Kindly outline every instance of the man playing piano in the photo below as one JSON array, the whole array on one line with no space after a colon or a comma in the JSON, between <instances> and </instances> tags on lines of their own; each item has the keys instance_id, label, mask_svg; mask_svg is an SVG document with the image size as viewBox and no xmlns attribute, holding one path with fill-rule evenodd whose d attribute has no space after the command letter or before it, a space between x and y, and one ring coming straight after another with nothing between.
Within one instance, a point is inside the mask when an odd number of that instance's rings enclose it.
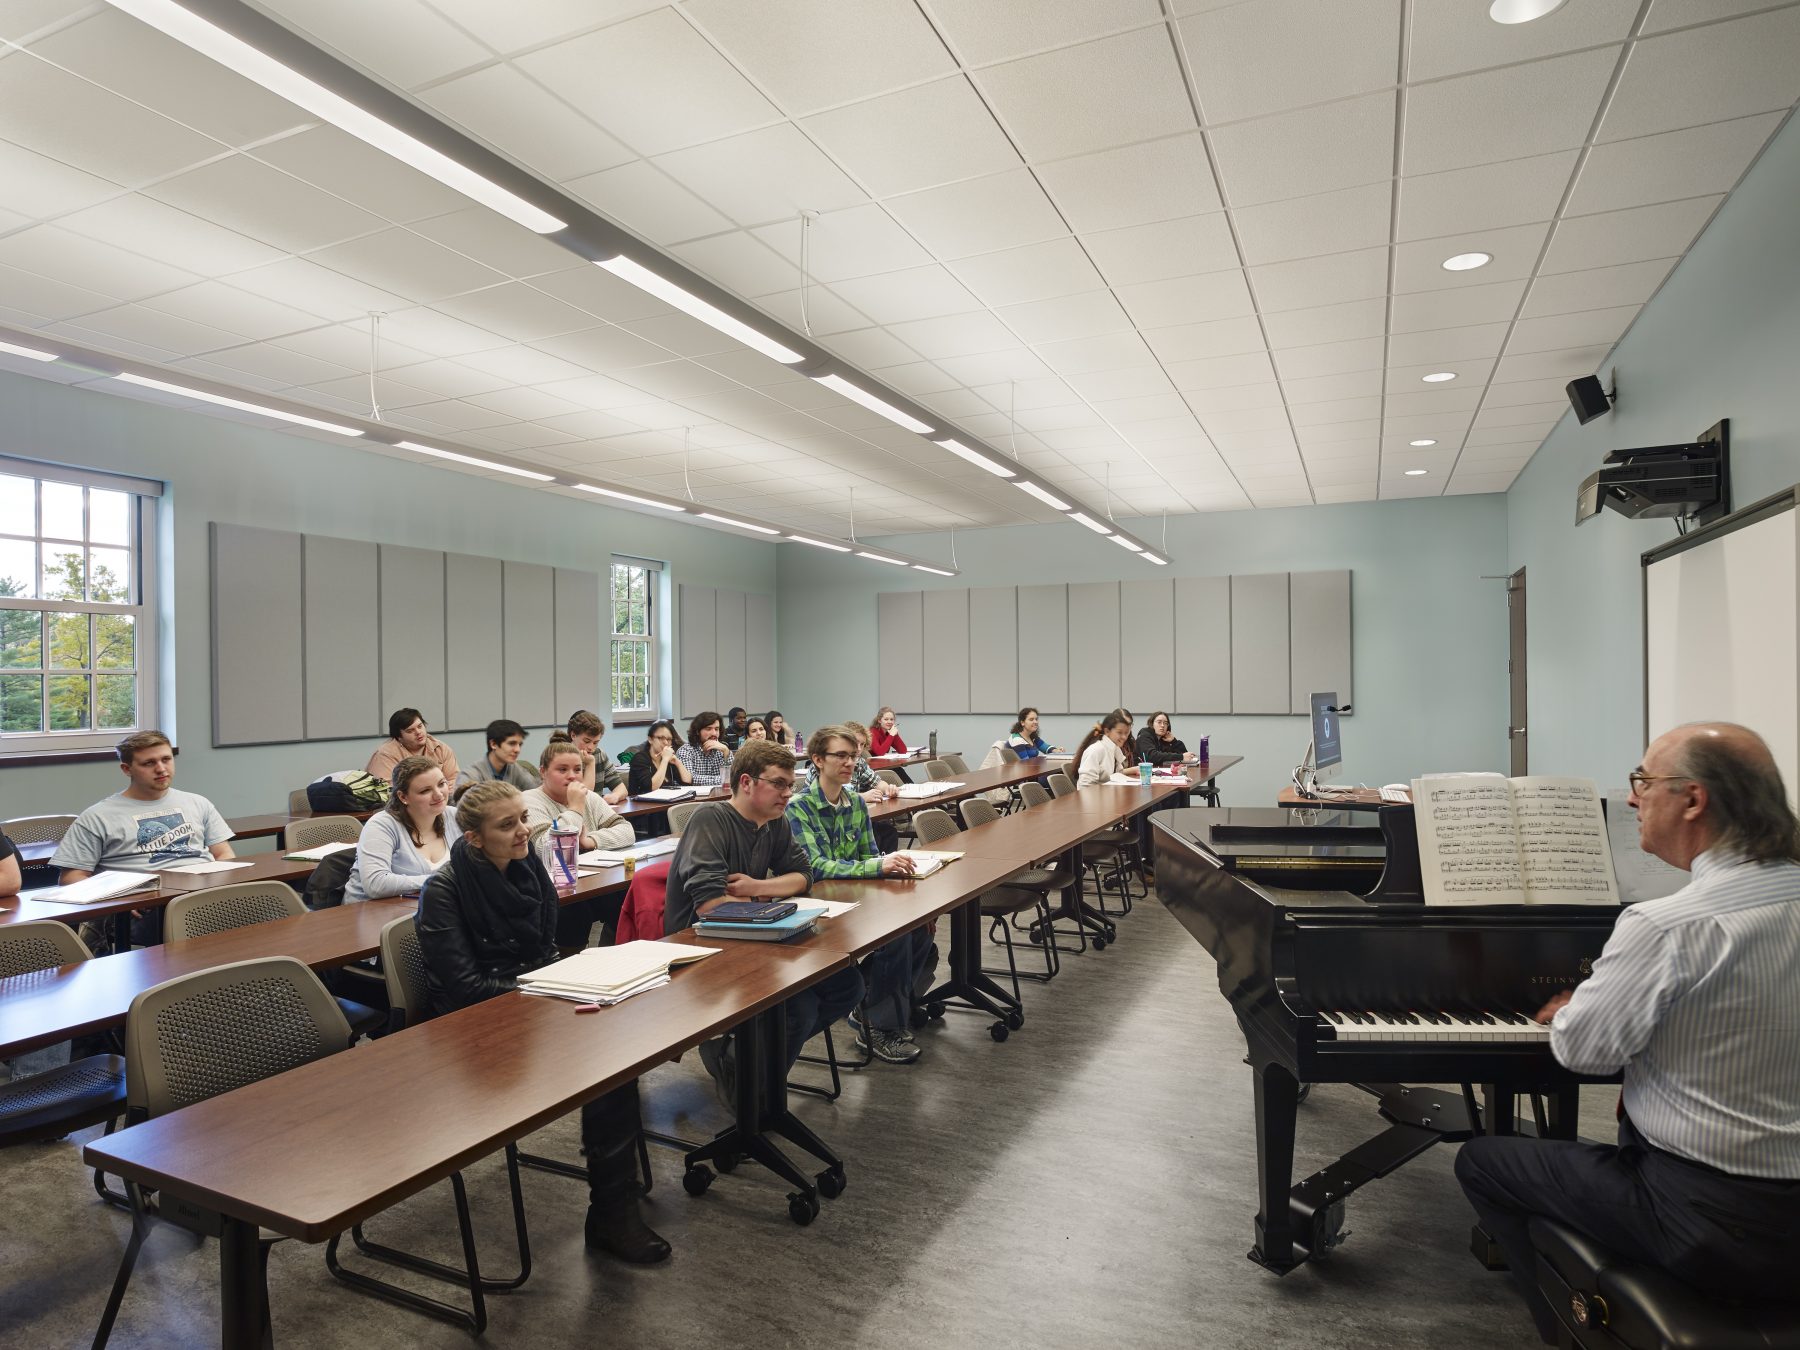
<instances>
[{"instance_id":1,"label":"man playing piano","mask_svg":"<svg viewBox=\"0 0 1800 1350\"><path fill-rule=\"evenodd\" d=\"M1474 1138L1458 1154L1456 1174L1488 1234L1501 1245L1545 1342L1555 1344L1556 1319L1536 1284L1527 1220L1539 1214L1584 1232L1620 1257L1660 1268L1712 1294L1800 1301L1793 1273L1800 1263L1800 893L1800 836L1779 772L1766 743L1746 728L1725 722L1681 726L1655 740L1630 778L1641 848L1694 875L1685 889L1623 910L1592 974L1575 989L1557 994L1536 1016L1551 1027L1551 1049L1560 1063L1577 1074L1623 1074L1617 1147L1503 1136Z\"/></svg>"}]
</instances>

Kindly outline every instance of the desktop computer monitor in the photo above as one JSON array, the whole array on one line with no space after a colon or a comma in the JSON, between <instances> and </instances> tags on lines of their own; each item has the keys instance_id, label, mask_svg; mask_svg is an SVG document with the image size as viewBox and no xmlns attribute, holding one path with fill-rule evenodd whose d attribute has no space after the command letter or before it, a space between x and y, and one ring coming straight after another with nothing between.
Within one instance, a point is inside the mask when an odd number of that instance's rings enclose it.
<instances>
[{"instance_id":1,"label":"desktop computer monitor","mask_svg":"<svg viewBox=\"0 0 1800 1350\"><path fill-rule=\"evenodd\" d=\"M1311 734L1313 745L1313 769L1315 781L1336 781L1342 757L1337 693L1333 692L1318 692L1310 695Z\"/></svg>"}]
</instances>

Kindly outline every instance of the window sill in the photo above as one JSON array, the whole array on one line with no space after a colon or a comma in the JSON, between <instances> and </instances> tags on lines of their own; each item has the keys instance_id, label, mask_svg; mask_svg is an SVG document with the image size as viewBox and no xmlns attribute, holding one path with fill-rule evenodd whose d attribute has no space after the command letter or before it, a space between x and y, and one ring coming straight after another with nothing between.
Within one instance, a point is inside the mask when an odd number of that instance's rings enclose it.
<instances>
[{"instance_id":1,"label":"window sill","mask_svg":"<svg viewBox=\"0 0 1800 1350\"><path fill-rule=\"evenodd\" d=\"M0 768L20 768L34 766L47 766L89 763L117 763L117 752L110 747L86 750L0 752ZM173 747L174 754L179 755L179 747Z\"/></svg>"},{"instance_id":2,"label":"window sill","mask_svg":"<svg viewBox=\"0 0 1800 1350\"><path fill-rule=\"evenodd\" d=\"M655 714L647 712L615 717L611 725L615 727L648 727L658 720Z\"/></svg>"}]
</instances>

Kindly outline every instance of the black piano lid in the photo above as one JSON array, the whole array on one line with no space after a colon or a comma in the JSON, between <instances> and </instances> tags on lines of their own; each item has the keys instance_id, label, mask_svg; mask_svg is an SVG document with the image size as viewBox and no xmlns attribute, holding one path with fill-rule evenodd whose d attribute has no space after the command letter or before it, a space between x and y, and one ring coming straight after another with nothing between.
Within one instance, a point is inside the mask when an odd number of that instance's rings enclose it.
<instances>
[{"instance_id":1,"label":"black piano lid","mask_svg":"<svg viewBox=\"0 0 1800 1350\"><path fill-rule=\"evenodd\" d=\"M1339 810L1304 813L1314 818L1298 821L1296 811L1280 808L1190 808L1162 811L1152 816L1152 821L1216 859L1247 858L1341 859L1377 862L1386 855L1382 832L1367 813L1358 817Z\"/></svg>"}]
</instances>

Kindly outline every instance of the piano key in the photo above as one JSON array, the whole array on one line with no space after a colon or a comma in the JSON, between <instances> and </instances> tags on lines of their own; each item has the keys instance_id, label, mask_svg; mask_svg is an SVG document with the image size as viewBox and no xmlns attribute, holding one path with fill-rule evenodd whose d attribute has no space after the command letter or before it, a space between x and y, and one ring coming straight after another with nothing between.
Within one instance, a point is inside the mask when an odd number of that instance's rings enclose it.
<instances>
[{"instance_id":1,"label":"piano key","mask_svg":"<svg viewBox=\"0 0 1800 1350\"><path fill-rule=\"evenodd\" d=\"M1476 1009L1458 1015L1436 1010L1392 1010L1387 1013L1347 1009L1325 1011L1326 1018L1332 1022L1338 1041L1392 1041L1479 1044L1548 1044L1550 1029L1524 1018L1514 1021Z\"/></svg>"}]
</instances>

